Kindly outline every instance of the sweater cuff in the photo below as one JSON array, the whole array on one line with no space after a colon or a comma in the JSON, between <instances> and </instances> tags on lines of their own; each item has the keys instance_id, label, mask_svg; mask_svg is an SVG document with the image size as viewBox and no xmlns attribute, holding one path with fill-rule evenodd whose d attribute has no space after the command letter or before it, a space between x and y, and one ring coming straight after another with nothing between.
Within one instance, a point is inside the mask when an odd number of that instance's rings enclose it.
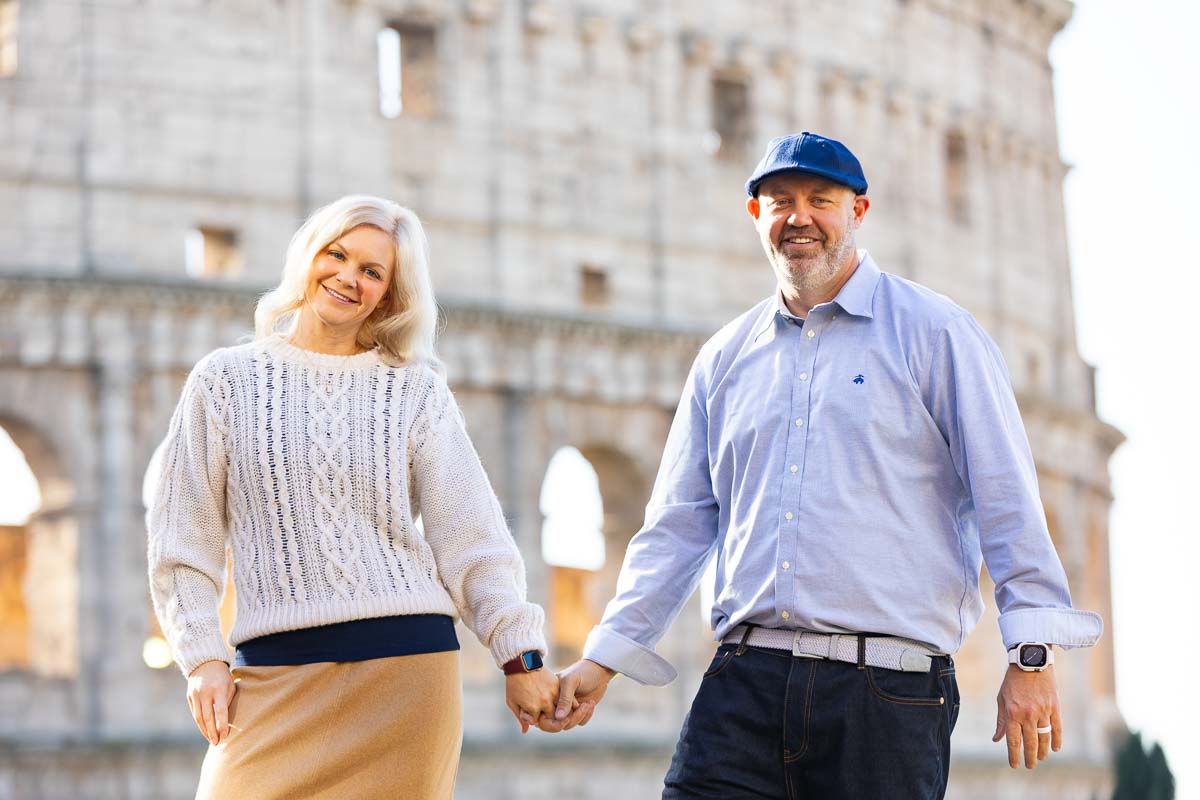
<instances>
[{"instance_id":1,"label":"sweater cuff","mask_svg":"<svg viewBox=\"0 0 1200 800\"><path fill-rule=\"evenodd\" d=\"M175 661L186 678L200 665L211 660L223 661L228 664L232 663L230 648L222 635L218 633L185 643L180 645L175 653Z\"/></svg>"},{"instance_id":2,"label":"sweater cuff","mask_svg":"<svg viewBox=\"0 0 1200 800\"><path fill-rule=\"evenodd\" d=\"M501 668L509 661L528 651L538 651L545 661L548 651L548 647L542 630L544 617L539 606L532 606L538 611L526 625L515 625L502 631L498 631L492 636L489 647L497 666Z\"/></svg>"}]
</instances>

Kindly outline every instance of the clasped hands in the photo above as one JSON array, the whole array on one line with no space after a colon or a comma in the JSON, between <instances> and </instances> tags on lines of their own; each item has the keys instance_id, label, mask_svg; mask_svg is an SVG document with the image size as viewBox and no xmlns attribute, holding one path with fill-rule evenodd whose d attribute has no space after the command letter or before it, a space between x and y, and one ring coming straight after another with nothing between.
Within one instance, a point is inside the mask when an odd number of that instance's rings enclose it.
<instances>
[{"instance_id":1,"label":"clasped hands","mask_svg":"<svg viewBox=\"0 0 1200 800\"><path fill-rule=\"evenodd\" d=\"M607 688L608 683L617 673L585 658L556 674L548 669L506 676L506 703L520 724L523 734L534 726L545 732L557 732L587 724Z\"/></svg>"}]
</instances>

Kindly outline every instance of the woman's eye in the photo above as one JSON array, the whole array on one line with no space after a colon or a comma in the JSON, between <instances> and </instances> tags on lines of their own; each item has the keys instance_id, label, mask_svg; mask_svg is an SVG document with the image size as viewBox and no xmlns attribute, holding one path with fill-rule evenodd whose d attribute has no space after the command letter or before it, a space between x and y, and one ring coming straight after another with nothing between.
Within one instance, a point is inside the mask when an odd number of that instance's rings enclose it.
<instances>
[{"instance_id":1,"label":"woman's eye","mask_svg":"<svg viewBox=\"0 0 1200 800\"><path fill-rule=\"evenodd\" d=\"M329 250L329 255L335 259L341 261L345 261L345 256L339 251L333 250Z\"/></svg>"},{"instance_id":2,"label":"woman's eye","mask_svg":"<svg viewBox=\"0 0 1200 800\"><path fill-rule=\"evenodd\" d=\"M381 277L380 273L374 269L369 268L365 271L366 274L374 279L380 279Z\"/></svg>"}]
</instances>

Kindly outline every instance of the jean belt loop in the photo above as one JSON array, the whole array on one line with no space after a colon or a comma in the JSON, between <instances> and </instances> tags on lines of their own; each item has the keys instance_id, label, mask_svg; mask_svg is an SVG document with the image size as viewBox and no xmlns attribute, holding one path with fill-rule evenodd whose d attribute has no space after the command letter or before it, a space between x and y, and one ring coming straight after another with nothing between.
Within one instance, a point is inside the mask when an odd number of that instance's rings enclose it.
<instances>
[{"instance_id":1,"label":"jean belt loop","mask_svg":"<svg viewBox=\"0 0 1200 800\"><path fill-rule=\"evenodd\" d=\"M857 637L858 644L857 663L857 669L860 671L865 670L866 662L866 636L860 633Z\"/></svg>"},{"instance_id":2,"label":"jean belt loop","mask_svg":"<svg viewBox=\"0 0 1200 800\"><path fill-rule=\"evenodd\" d=\"M746 649L748 640L755 626L749 624L745 624L745 630L736 650L735 651L735 656L739 656L743 655Z\"/></svg>"},{"instance_id":3,"label":"jean belt loop","mask_svg":"<svg viewBox=\"0 0 1200 800\"><path fill-rule=\"evenodd\" d=\"M838 641L841 635L837 634L833 634L829 636L827 645L826 658L830 660L838 660Z\"/></svg>"}]
</instances>

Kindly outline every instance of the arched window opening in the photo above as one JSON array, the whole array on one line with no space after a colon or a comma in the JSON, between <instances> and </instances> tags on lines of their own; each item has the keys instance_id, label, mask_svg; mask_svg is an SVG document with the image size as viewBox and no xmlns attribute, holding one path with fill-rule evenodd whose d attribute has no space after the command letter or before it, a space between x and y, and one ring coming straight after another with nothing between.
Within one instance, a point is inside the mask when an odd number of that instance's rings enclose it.
<instances>
[{"instance_id":1,"label":"arched window opening","mask_svg":"<svg viewBox=\"0 0 1200 800\"><path fill-rule=\"evenodd\" d=\"M550 459L541 490L539 504L543 517L542 542L542 557L550 567L551 645L557 661L579 655L589 632L598 618L595 599L591 597L595 572L605 564L604 513L597 472L590 462L575 447L562 447Z\"/></svg>"},{"instance_id":2,"label":"arched window opening","mask_svg":"<svg viewBox=\"0 0 1200 800\"><path fill-rule=\"evenodd\" d=\"M26 603L27 545L26 524L42 502L37 481L22 452L4 429L0 427L0 669L28 669L31 663L28 608Z\"/></svg>"},{"instance_id":3,"label":"arched window opening","mask_svg":"<svg viewBox=\"0 0 1200 800\"><path fill-rule=\"evenodd\" d=\"M58 472L59 463L35 430L18 422L5 422L0 429L0 670L24 670L51 677L70 677L78 669L78 616L77 533L73 517L62 512L67 503L68 487Z\"/></svg>"},{"instance_id":4,"label":"arched window opening","mask_svg":"<svg viewBox=\"0 0 1200 800\"><path fill-rule=\"evenodd\" d=\"M576 448L567 446L559 449L550 460L542 486L539 503L544 519L542 538L542 555L547 564L591 571L599 570L605 562L605 545L602 530L604 513L597 472L590 462Z\"/></svg>"}]
</instances>

